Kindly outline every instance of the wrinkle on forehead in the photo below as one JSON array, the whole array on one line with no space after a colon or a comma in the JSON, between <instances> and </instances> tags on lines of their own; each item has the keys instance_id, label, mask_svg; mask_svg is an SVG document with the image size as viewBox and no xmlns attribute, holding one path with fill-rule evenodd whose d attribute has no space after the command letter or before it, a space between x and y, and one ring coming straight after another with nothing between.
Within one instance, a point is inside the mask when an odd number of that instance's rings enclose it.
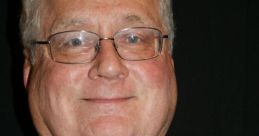
<instances>
[{"instance_id":1,"label":"wrinkle on forehead","mask_svg":"<svg viewBox=\"0 0 259 136\"><path fill-rule=\"evenodd\" d=\"M83 18L84 17L78 17L74 18L68 18L61 20L58 21L52 26L51 31L52 34L58 32L62 30L65 30L69 28L70 27L74 28L81 27L85 27L85 26L93 28L94 27L94 23L91 20ZM119 21L123 23L121 24L132 24L136 23L140 24L144 24L144 22L142 18L136 15L132 14L128 14Z\"/></svg>"},{"instance_id":2,"label":"wrinkle on forehead","mask_svg":"<svg viewBox=\"0 0 259 136\"><path fill-rule=\"evenodd\" d=\"M67 27L72 27L76 28L78 26L90 26L91 22L90 24L90 20L85 19L81 18L66 18L68 19L64 19L56 21L51 28L51 32L52 34L55 33L66 30L67 29L69 28Z\"/></svg>"},{"instance_id":3,"label":"wrinkle on forehead","mask_svg":"<svg viewBox=\"0 0 259 136\"><path fill-rule=\"evenodd\" d=\"M115 32L122 28L127 27L137 26L160 27L161 25L159 20L154 13L150 10L158 10L151 7L160 3L156 0L141 0L131 1L138 5L138 9L148 8L148 12L145 12L144 14L136 12L130 8L123 8L119 5L123 4L123 0L74 0L73 2L65 0L46 0L46 6L49 7L51 12L44 15L48 16L51 14L53 18L48 20L49 27L46 27L45 30L47 30L48 35L51 34L62 31L71 30L75 30L82 29L95 32L98 32L98 28L103 27L111 28L110 25L116 24L117 30L112 31ZM93 12L94 10L83 9L89 6L95 9L100 9L99 12ZM122 12L118 13L112 9L121 7ZM104 19L109 17L101 17L103 16L109 16L110 20L108 21Z\"/></svg>"}]
</instances>

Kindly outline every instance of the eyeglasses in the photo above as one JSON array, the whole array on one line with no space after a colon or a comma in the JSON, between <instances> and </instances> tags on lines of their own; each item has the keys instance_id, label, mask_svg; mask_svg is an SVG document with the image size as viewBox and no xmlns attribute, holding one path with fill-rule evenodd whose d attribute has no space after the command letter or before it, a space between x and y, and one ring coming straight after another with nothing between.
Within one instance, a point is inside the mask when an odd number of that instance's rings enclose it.
<instances>
[{"instance_id":1,"label":"eyeglasses","mask_svg":"<svg viewBox=\"0 0 259 136\"><path fill-rule=\"evenodd\" d=\"M95 33L87 31L82 30L76 31L70 31L60 32L49 36L47 41L35 41L35 44L47 44L49 48L50 55L53 60L60 63L77 64L91 62L97 55L101 46L99 41L106 40L112 40L115 48L121 59L133 61L145 60L153 58L158 56L162 50L163 38L168 38L168 35L162 35L161 31L155 28L143 27L134 27L132 28L126 28L116 32L113 38L102 38Z\"/></svg>"}]
</instances>

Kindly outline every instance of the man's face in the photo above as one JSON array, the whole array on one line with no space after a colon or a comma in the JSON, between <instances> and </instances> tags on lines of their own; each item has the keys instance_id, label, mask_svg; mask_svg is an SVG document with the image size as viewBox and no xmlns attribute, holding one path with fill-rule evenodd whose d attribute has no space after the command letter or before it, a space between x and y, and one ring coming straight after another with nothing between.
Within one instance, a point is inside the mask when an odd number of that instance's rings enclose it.
<instances>
[{"instance_id":1,"label":"man's face","mask_svg":"<svg viewBox=\"0 0 259 136\"><path fill-rule=\"evenodd\" d=\"M176 84L173 63L169 49L170 40L164 39L163 49L161 53L158 57L152 59L140 61L129 61L121 59L118 55L113 45L112 41L108 40L101 41L101 47L99 53L93 61L83 64L64 64L55 62L52 60L47 46L41 46L36 49L35 64L30 66L27 56L24 66L24 73L25 85L28 90L30 107L34 123L40 135L71 136L164 136L168 128L174 112L176 103ZM51 34L58 32L70 30L85 30L94 32L103 37L112 37L118 31L127 27L154 27L160 29L163 34L168 34L162 25L159 6L159 1L155 0L50 0L46 0L42 3L41 14L42 34L40 38L45 39Z\"/></svg>"}]
</instances>

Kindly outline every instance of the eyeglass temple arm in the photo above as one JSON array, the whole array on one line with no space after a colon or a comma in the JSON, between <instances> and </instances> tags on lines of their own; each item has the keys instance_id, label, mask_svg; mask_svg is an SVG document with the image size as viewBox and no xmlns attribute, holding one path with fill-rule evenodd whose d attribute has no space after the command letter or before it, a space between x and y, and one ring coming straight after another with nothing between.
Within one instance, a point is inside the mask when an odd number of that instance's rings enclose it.
<instances>
[{"instance_id":1,"label":"eyeglass temple arm","mask_svg":"<svg viewBox=\"0 0 259 136\"><path fill-rule=\"evenodd\" d=\"M31 43L36 44L49 44L51 42L47 41L34 41Z\"/></svg>"},{"instance_id":2,"label":"eyeglass temple arm","mask_svg":"<svg viewBox=\"0 0 259 136\"><path fill-rule=\"evenodd\" d=\"M163 35L162 38L168 38L168 35Z\"/></svg>"}]
</instances>

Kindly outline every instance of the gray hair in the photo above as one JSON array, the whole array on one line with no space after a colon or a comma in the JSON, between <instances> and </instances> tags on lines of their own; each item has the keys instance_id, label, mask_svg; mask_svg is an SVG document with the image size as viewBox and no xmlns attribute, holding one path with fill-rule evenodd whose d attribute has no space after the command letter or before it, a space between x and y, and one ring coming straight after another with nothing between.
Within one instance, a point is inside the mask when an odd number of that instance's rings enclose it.
<instances>
[{"instance_id":1,"label":"gray hair","mask_svg":"<svg viewBox=\"0 0 259 136\"><path fill-rule=\"evenodd\" d=\"M30 53L29 55L30 55L31 62L33 62L34 56L34 50L35 46L33 46L33 40L36 39L40 32L40 21L39 10L40 0L22 0L22 13L20 19L20 28L23 47L29 49Z\"/></svg>"},{"instance_id":2,"label":"gray hair","mask_svg":"<svg viewBox=\"0 0 259 136\"><path fill-rule=\"evenodd\" d=\"M172 43L174 38L174 24L173 17L172 4L172 0L161 0L160 3L160 11L161 9L160 13L163 20L163 24L166 28L169 33L169 37L170 41L172 41L170 44L173 44ZM171 45L171 52L173 47L172 45Z\"/></svg>"},{"instance_id":3,"label":"gray hair","mask_svg":"<svg viewBox=\"0 0 259 136\"><path fill-rule=\"evenodd\" d=\"M33 40L37 39L40 33L41 22L40 21L40 4L41 0L22 0L23 8L22 7L22 12L20 20L20 27L22 38L23 45L24 47L29 49L32 57L33 58L34 47L32 43ZM169 33L169 37L170 41L173 41L174 35L174 29L173 31L174 25L173 21L172 4L172 0L161 0L160 3L160 9L161 9L160 13L163 20L163 24L166 28Z\"/></svg>"}]
</instances>

